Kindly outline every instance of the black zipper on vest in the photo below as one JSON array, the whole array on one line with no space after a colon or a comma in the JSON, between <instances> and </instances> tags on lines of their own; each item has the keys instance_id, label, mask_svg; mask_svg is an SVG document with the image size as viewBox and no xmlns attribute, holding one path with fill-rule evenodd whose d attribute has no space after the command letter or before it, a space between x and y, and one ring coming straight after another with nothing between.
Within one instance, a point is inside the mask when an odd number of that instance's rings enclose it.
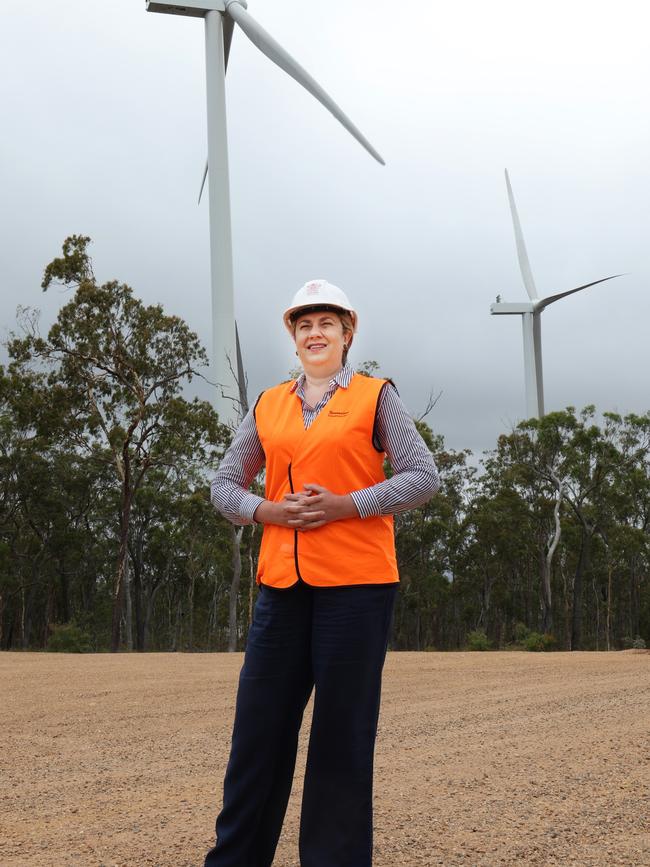
<instances>
[{"instance_id":1,"label":"black zipper on vest","mask_svg":"<svg viewBox=\"0 0 650 867\"><path fill-rule=\"evenodd\" d=\"M303 580L299 570L298 549L298 530L294 528L294 560L296 573L299 581ZM293 485L292 474L292 466L290 461L288 468L288 475L291 493L295 493Z\"/></svg>"}]
</instances>

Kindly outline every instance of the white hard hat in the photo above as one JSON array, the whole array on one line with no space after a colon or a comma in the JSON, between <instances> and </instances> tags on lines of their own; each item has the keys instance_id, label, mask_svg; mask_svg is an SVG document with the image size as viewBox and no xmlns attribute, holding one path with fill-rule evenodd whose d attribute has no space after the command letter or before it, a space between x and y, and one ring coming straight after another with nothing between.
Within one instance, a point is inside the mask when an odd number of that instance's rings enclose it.
<instances>
[{"instance_id":1,"label":"white hard hat","mask_svg":"<svg viewBox=\"0 0 650 867\"><path fill-rule=\"evenodd\" d=\"M284 324L291 333L292 327L291 319L293 314L300 310L312 308L330 307L348 312L351 317L354 331L357 331L357 315L345 293L338 287L322 279L310 281L303 285L294 296L290 306L283 314Z\"/></svg>"}]
</instances>

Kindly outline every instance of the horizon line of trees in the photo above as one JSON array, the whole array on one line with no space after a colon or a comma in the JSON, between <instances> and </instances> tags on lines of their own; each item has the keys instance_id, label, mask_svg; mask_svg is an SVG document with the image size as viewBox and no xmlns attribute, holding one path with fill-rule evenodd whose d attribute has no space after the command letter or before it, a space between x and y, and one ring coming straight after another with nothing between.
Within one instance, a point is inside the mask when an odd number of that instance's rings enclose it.
<instances>
[{"instance_id":1,"label":"horizon line of trees","mask_svg":"<svg viewBox=\"0 0 650 867\"><path fill-rule=\"evenodd\" d=\"M113 281L98 285L87 249L90 239L72 235L44 272L43 290L56 282L76 290L44 338L39 333L37 312L19 308L19 332L7 341L9 364L0 368L0 648L86 650L243 650L256 594L254 578L261 528L233 529L209 504L209 479L232 436L207 402L183 397L183 387L207 365L205 350L183 320L166 314L160 305L145 306L126 285ZM650 642L650 415L605 413L599 425L592 405L578 412L572 407L521 423L484 455L480 469L470 464L471 452L449 450L422 418L416 422L438 464L443 488L428 504L394 518L401 580L391 647L402 650L525 647L532 649L620 649ZM366 361L359 372L374 373L379 365Z\"/></svg>"}]
</instances>

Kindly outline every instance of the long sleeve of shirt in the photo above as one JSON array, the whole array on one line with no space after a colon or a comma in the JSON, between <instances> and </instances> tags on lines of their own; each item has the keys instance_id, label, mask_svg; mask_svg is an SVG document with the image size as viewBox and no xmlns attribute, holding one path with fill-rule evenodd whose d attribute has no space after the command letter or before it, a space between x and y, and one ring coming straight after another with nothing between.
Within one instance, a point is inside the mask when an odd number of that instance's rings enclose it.
<instances>
[{"instance_id":1,"label":"long sleeve of shirt","mask_svg":"<svg viewBox=\"0 0 650 867\"><path fill-rule=\"evenodd\" d=\"M433 458L394 387L389 384L382 389L378 406L375 432L376 444L385 452L394 474L391 478L370 487L350 492L361 518L398 513L417 507L427 501L440 488L440 479ZM253 514L263 499L247 490L264 463L265 457L257 432L253 410L244 419L222 461L211 486L212 503L231 522L240 525L253 523ZM319 404L318 411L326 404L325 400Z\"/></svg>"},{"instance_id":2,"label":"long sleeve of shirt","mask_svg":"<svg viewBox=\"0 0 650 867\"><path fill-rule=\"evenodd\" d=\"M211 499L214 506L231 522L238 525L247 525L253 523L253 516L256 509L265 500L247 490L265 463L265 455L257 432L253 408L244 418L219 466L216 475L211 484Z\"/></svg>"},{"instance_id":3,"label":"long sleeve of shirt","mask_svg":"<svg viewBox=\"0 0 650 867\"><path fill-rule=\"evenodd\" d=\"M382 391L378 407L376 429L377 444L383 449L394 473L392 477L371 487L350 493L361 518L376 515L389 515L415 508L429 500L440 488L440 478L433 458L393 385L389 383Z\"/></svg>"}]
</instances>

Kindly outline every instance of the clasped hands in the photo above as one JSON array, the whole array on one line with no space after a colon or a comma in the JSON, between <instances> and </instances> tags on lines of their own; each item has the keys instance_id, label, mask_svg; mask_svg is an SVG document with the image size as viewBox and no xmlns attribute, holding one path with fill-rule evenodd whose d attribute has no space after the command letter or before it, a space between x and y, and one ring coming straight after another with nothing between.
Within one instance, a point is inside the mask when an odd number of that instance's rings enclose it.
<instances>
[{"instance_id":1,"label":"clasped hands","mask_svg":"<svg viewBox=\"0 0 650 867\"><path fill-rule=\"evenodd\" d=\"M255 512L255 520L265 523L270 523L293 528L302 532L317 529L331 522L359 516L351 495L337 495L320 485L309 483L304 485L302 491L295 493L286 493L280 502L264 501Z\"/></svg>"}]
</instances>

